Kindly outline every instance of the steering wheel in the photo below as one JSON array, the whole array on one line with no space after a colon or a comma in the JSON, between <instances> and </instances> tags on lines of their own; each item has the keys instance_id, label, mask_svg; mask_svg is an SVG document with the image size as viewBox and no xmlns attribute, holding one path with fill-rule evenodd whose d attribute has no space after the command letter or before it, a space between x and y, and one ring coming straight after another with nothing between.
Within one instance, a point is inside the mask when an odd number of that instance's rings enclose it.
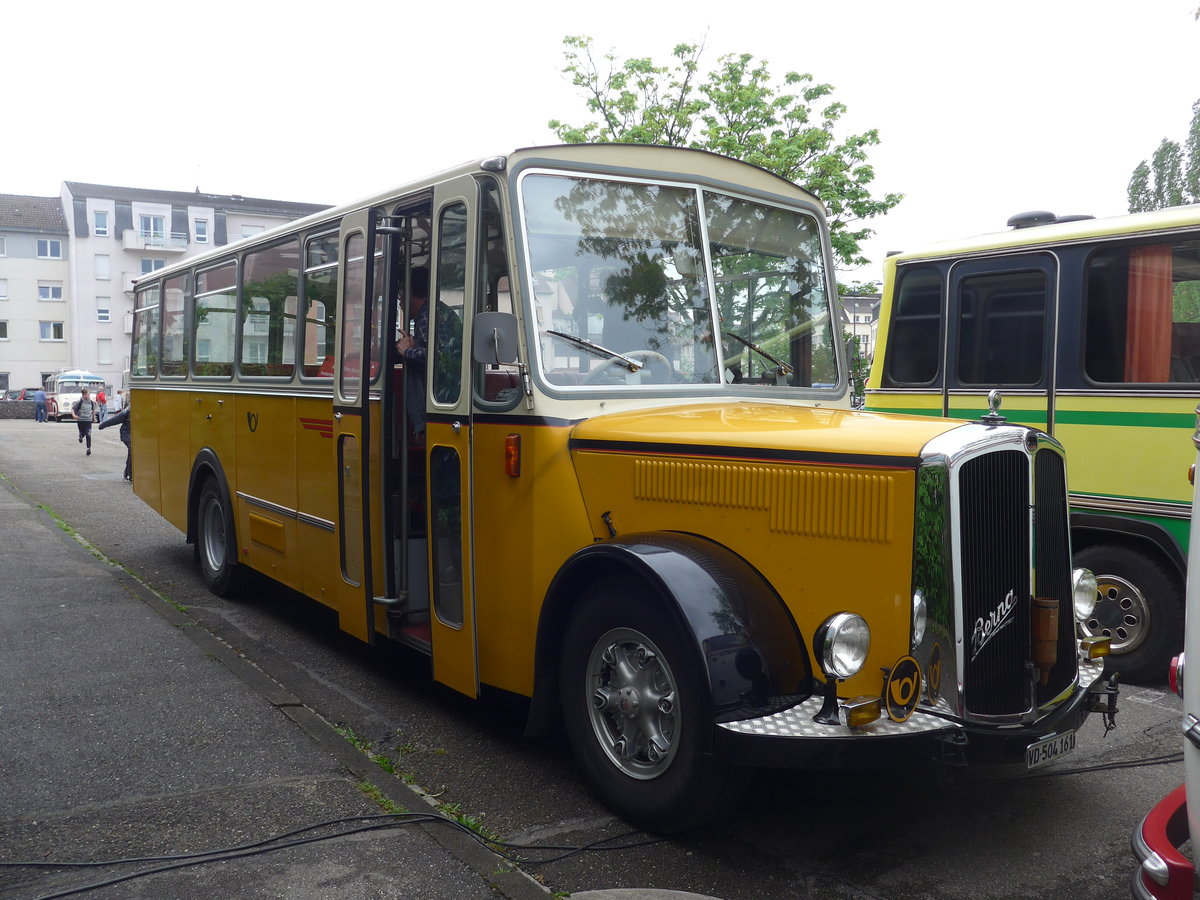
<instances>
[{"instance_id":1,"label":"steering wheel","mask_svg":"<svg viewBox=\"0 0 1200 900\"><path fill-rule=\"evenodd\" d=\"M642 362L645 368L650 369L650 363L660 364L663 368L665 375L663 384L670 380L671 366L670 361L662 354L656 351L645 349L623 351L622 356ZM614 358L605 360L590 372L584 382L586 384L609 383L624 383L623 377L617 381L611 380L614 373L609 370L624 369L628 371L622 361Z\"/></svg>"}]
</instances>

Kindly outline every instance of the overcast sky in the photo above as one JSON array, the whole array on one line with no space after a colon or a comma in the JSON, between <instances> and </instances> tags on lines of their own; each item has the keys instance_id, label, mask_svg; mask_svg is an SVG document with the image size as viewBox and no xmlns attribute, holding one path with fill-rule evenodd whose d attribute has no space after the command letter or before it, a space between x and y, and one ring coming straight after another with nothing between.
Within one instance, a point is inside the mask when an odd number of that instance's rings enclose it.
<instances>
[{"instance_id":1,"label":"overcast sky","mask_svg":"<svg viewBox=\"0 0 1200 900\"><path fill-rule=\"evenodd\" d=\"M667 61L674 43L705 41L705 71L723 54L747 52L768 61L776 77L790 70L811 73L847 105L846 132L878 128L883 143L871 151L878 192L903 191L905 202L873 224L878 236L866 246L874 265L856 276L877 278L884 253L933 240L1002 229L1011 213L1032 209L1114 216L1125 212L1129 173L1168 136L1183 142L1200 89L1200 0L907 0L794 0L774 3L532 0L423 2L227 0L174 4L126 0L117 4L20 4L6 11L0 69L6 97L0 112L0 193L56 196L64 179L166 190L200 190L305 202L340 203L470 159L553 140L548 119L580 123L588 118L583 102L562 76L564 35L589 34L599 52Z\"/></svg>"}]
</instances>

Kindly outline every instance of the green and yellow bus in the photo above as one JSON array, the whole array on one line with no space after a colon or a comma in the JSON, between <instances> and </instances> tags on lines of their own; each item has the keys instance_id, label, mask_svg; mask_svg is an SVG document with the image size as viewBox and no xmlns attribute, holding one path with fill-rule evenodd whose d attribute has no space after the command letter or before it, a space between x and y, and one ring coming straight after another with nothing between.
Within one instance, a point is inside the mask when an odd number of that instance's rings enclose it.
<instances>
[{"instance_id":1,"label":"green and yellow bus","mask_svg":"<svg viewBox=\"0 0 1200 900\"><path fill-rule=\"evenodd\" d=\"M987 393L1001 388L1006 418L1045 430L1064 444L1070 459L1071 530L1076 564L1092 569L1100 582L1095 612L1082 624L1086 634L1111 636L1112 666L1133 680L1164 678L1169 661L1182 646L1185 563L1191 498L1187 477L1191 430L1200 389L1200 207L1181 208L1103 219L1035 212L1013 216L1009 231L935 245L895 255L886 260L878 342L867 391L867 409L929 416L974 417L987 409Z\"/></svg>"},{"instance_id":2,"label":"green and yellow bus","mask_svg":"<svg viewBox=\"0 0 1200 900\"><path fill-rule=\"evenodd\" d=\"M827 224L819 201L789 182L741 162L697 151L625 145L534 147L473 161L156 271L137 282L131 370L134 490L188 536L209 586L220 595L243 589L246 569L262 573L335 610L342 629L365 641L397 641L431 658L433 678L473 698L486 688L527 697L529 733L565 732L590 783L615 811L650 828L669 831L710 819L738 795L752 766L874 765L912 757L955 765L988 760L1035 768L1072 750L1082 720L1114 693L1101 676L1106 640L1078 641L1074 623L1095 597L1084 573L1071 571L1063 448L1039 430L850 411Z\"/></svg>"}]
</instances>

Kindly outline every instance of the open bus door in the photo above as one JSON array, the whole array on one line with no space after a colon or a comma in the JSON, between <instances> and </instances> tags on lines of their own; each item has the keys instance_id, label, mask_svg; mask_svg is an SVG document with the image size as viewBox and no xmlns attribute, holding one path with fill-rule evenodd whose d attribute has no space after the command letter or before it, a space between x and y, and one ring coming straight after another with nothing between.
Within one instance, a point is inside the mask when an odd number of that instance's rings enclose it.
<instances>
[{"instance_id":1,"label":"open bus door","mask_svg":"<svg viewBox=\"0 0 1200 900\"><path fill-rule=\"evenodd\" d=\"M381 370L380 350L382 301L375 288L382 283L378 270L380 257L376 256L376 210L363 210L344 217L339 237L338 316L337 328L338 342L333 413L336 450L338 505L338 539L341 579L337 608L342 629L368 642L374 642L373 599L371 472L372 447L377 441L378 423L373 422L369 388Z\"/></svg>"}]
</instances>

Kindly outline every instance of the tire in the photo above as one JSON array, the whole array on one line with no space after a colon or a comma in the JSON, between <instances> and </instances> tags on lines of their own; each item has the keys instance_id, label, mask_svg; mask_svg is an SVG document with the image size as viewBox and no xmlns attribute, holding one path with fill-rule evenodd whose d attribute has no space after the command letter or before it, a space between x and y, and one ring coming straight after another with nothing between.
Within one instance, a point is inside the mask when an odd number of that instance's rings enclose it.
<instances>
[{"instance_id":1,"label":"tire","mask_svg":"<svg viewBox=\"0 0 1200 900\"><path fill-rule=\"evenodd\" d=\"M238 580L238 565L230 558L236 555L230 552L236 547L235 534L227 498L214 479L210 478L202 486L199 496L197 510L197 555L204 579L210 591L218 596L227 597L235 592Z\"/></svg>"},{"instance_id":2,"label":"tire","mask_svg":"<svg viewBox=\"0 0 1200 900\"><path fill-rule=\"evenodd\" d=\"M731 807L745 790L751 771L703 752L707 734L713 725L706 678L696 649L646 589L627 582L606 581L591 588L567 626L562 644L560 690L565 728L577 760L591 786L608 806L631 823L657 833L670 833L706 824Z\"/></svg>"},{"instance_id":3,"label":"tire","mask_svg":"<svg viewBox=\"0 0 1200 900\"><path fill-rule=\"evenodd\" d=\"M1166 680L1171 659L1183 648L1184 596L1181 578L1161 562L1135 550L1117 544L1101 544L1082 549L1074 555L1074 566L1088 568L1097 576L1098 598L1094 613L1080 625L1086 635L1106 635L1113 638L1107 670L1120 673L1123 680L1140 683Z\"/></svg>"}]
</instances>

